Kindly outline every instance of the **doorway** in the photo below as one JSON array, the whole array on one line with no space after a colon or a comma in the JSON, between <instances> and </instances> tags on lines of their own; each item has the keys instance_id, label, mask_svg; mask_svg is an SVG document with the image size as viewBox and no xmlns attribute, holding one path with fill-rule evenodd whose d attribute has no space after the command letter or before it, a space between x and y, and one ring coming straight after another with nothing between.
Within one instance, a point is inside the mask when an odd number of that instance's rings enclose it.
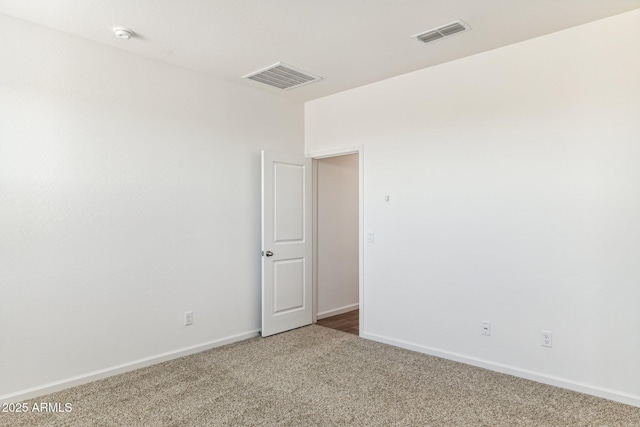
<instances>
[{"instance_id":1,"label":"doorway","mask_svg":"<svg viewBox=\"0 0 640 427\"><path fill-rule=\"evenodd\" d=\"M361 290L361 249L362 225L361 210L361 150L354 152L333 154L319 157L313 155L314 191L314 278L314 321L323 326L358 335L362 329Z\"/></svg>"}]
</instances>

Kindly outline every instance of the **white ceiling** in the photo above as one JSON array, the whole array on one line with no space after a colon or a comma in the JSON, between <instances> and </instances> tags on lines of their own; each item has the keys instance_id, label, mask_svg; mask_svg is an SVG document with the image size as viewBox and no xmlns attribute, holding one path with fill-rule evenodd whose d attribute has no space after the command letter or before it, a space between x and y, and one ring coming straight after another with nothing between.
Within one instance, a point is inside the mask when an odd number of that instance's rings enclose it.
<instances>
[{"instance_id":1,"label":"white ceiling","mask_svg":"<svg viewBox=\"0 0 640 427\"><path fill-rule=\"evenodd\" d=\"M639 8L640 0L0 0L0 13L42 25L106 45L241 84L257 87L297 99L306 101L470 55L521 41ZM285 91L240 78L244 75L280 61L324 78L319 82ZM429 44L423 44L410 37L415 34L458 20L464 20L473 30ZM115 25L133 29L139 35L130 40L117 39L111 30Z\"/></svg>"}]
</instances>

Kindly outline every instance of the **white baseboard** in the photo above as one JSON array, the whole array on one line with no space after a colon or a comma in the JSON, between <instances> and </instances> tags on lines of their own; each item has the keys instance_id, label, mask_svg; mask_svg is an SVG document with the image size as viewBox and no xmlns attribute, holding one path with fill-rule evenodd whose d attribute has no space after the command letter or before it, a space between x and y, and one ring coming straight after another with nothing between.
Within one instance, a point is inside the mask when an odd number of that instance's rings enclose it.
<instances>
[{"instance_id":1,"label":"white baseboard","mask_svg":"<svg viewBox=\"0 0 640 427\"><path fill-rule=\"evenodd\" d=\"M322 312L323 313L317 313L317 318L318 320L329 317L345 313L359 309L359 303L358 303L346 306Z\"/></svg>"},{"instance_id":2,"label":"white baseboard","mask_svg":"<svg viewBox=\"0 0 640 427\"><path fill-rule=\"evenodd\" d=\"M173 351L168 352L103 369L23 390L13 393L6 394L0 396L0 403L19 402L87 383L108 377L138 369L203 351L251 338L259 335L259 330L255 330L192 346Z\"/></svg>"},{"instance_id":3,"label":"white baseboard","mask_svg":"<svg viewBox=\"0 0 640 427\"><path fill-rule=\"evenodd\" d=\"M600 387L563 378L503 364L438 349L371 333L361 332L360 337L383 343L451 360L526 379L595 396L630 405L640 407L640 395L636 395Z\"/></svg>"}]
</instances>

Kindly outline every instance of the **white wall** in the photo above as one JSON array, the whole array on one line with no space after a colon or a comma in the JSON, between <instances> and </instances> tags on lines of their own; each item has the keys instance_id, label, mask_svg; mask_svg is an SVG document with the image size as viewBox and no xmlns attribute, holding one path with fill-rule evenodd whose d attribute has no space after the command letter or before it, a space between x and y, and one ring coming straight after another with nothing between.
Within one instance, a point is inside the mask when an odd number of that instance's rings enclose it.
<instances>
[{"instance_id":1,"label":"white wall","mask_svg":"<svg viewBox=\"0 0 640 427\"><path fill-rule=\"evenodd\" d=\"M303 153L303 104L251 88L217 80L0 15L0 355L0 398L23 397L22 391L41 392L51 383L82 379L111 368L169 353L188 351L251 335L259 329L260 301L260 149ZM194 325L183 327L183 312L194 311Z\"/></svg>"},{"instance_id":2,"label":"white wall","mask_svg":"<svg viewBox=\"0 0 640 427\"><path fill-rule=\"evenodd\" d=\"M640 406L640 177L640 10L306 103L306 151L311 152L365 144L364 175L365 229L375 229L375 244L364 243L364 336L383 341L635 404ZM544 329L554 332L553 349L540 347L540 333ZM481 320L493 322L492 337L480 336ZM391 195L391 203L384 203L384 194Z\"/></svg>"},{"instance_id":3,"label":"white wall","mask_svg":"<svg viewBox=\"0 0 640 427\"><path fill-rule=\"evenodd\" d=\"M318 318L323 318L357 309L359 300L359 255L358 251L359 193L358 153L340 156L324 158L316 160L317 180L317 224L318 230L317 253Z\"/></svg>"}]
</instances>

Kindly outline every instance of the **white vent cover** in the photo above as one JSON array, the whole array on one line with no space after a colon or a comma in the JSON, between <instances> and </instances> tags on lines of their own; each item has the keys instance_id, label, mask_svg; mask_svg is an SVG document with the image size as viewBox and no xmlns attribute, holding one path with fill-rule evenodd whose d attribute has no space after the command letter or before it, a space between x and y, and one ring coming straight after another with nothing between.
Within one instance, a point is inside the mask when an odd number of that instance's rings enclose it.
<instances>
[{"instance_id":1,"label":"white vent cover","mask_svg":"<svg viewBox=\"0 0 640 427\"><path fill-rule=\"evenodd\" d=\"M279 62L277 63L265 68L249 74L242 77L266 84L280 89L287 90L317 81L322 79L322 78L294 68Z\"/></svg>"},{"instance_id":2,"label":"white vent cover","mask_svg":"<svg viewBox=\"0 0 640 427\"><path fill-rule=\"evenodd\" d=\"M465 31L472 29L464 21L459 20L449 24L424 32L411 36L416 38L420 41L424 43L428 43Z\"/></svg>"}]
</instances>

